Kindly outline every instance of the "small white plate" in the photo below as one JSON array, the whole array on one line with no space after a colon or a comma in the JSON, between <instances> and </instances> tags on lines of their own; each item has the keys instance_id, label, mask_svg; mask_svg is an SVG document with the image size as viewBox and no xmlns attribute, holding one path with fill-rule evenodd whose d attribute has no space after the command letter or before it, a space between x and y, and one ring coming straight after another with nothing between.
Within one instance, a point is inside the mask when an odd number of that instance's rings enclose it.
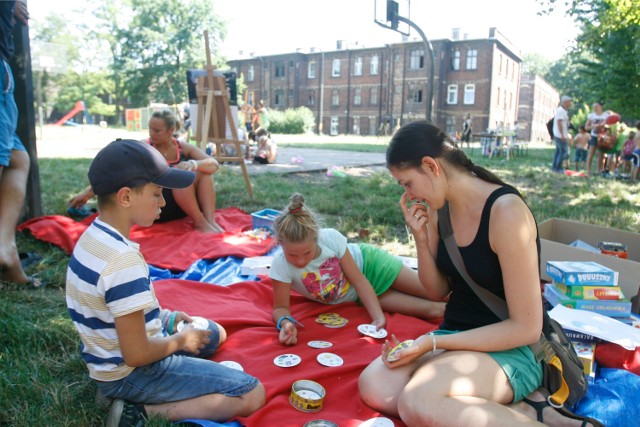
<instances>
[{"instance_id":1,"label":"small white plate","mask_svg":"<svg viewBox=\"0 0 640 427\"><path fill-rule=\"evenodd\" d=\"M342 358L336 354L330 353L320 353L317 357L317 361L321 364L328 367L335 367L340 366L344 363Z\"/></svg>"},{"instance_id":2,"label":"small white plate","mask_svg":"<svg viewBox=\"0 0 640 427\"><path fill-rule=\"evenodd\" d=\"M233 361L220 361L219 364L227 367L233 369L240 371L244 371L242 366L237 362Z\"/></svg>"},{"instance_id":3,"label":"small white plate","mask_svg":"<svg viewBox=\"0 0 640 427\"><path fill-rule=\"evenodd\" d=\"M301 357L295 354L283 354L278 356L274 359L274 364L280 367L292 367L297 365L301 363Z\"/></svg>"},{"instance_id":4,"label":"small white plate","mask_svg":"<svg viewBox=\"0 0 640 427\"><path fill-rule=\"evenodd\" d=\"M363 427L394 427L394 425L393 421L387 418L383 417L376 417L365 421L358 426Z\"/></svg>"},{"instance_id":5,"label":"small white plate","mask_svg":"<svg viewBox=\"0 0 640 427\"><path fill-rule=\"evenodd\" d=\"M375 325L369 324L362 324L357 327L359 332L363 334L374 338L379 339L387 337L387 331L383 328L377 330Z\"/></svg>"},{"instance_id":6,"label":"small white plate","mask_svg":"<svg viewBox=\"0 0 640 427\"><path fill-rule=\"evenodd\" d=\"M193 322L191 323L194 328L197 329L204 330L208 329L209 324L207 319L200 317L196 316L192 316ZM183 320L179 322L176 326L176 331L179 332L185 327L188 323Z\"/></svg>"},{"instance_id":7,"label":"small white plate","mask_svg":"<svg viewBox=\"0 0 640 427\"><path fill-rule=\"evenodd\" d=\"M306 344L310 347L319 349L324 348L328 348L333 346L332 342L317 340L313 340L315 341L310 341Z\"/></svg>"}]
</instances>

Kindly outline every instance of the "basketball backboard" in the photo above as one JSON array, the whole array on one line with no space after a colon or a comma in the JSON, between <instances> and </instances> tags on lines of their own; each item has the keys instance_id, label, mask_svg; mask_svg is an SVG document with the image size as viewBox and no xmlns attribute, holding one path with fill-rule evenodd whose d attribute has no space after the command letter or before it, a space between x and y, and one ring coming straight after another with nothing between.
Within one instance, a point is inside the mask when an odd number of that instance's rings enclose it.
<instances>
[{"instance_id":1,"label":"basketball backboard","mask_svg":"<svg viewBox=\"0 0 640 427\"><path fill-rule=\"evenodd\" d=\"M66 73L67 67L67 49L65 45L43 42L34 42L31 47L32 69L38 71L46 71L50 73L55 73L59 74Z\"/></svg>"},{"instance_id":2,"label":"basketball backboard","mask_svg":"<svg viewBox=\"0 0 640 427\"><path fill-rule=\"evenodd\" d=\"M407 36L410 34L410 27L408 23L404 22L400 22L392 19L392 16L395 12L399 16L410 20L410 0L374 0L374 22L383 27L394 30Z\"/></svg>"}]
</instances>

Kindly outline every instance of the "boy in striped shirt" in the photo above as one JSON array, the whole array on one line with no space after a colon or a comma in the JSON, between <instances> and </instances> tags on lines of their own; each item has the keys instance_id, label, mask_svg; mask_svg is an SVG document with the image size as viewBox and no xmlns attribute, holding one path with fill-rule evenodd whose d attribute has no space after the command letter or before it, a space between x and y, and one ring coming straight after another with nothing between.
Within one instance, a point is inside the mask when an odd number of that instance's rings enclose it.
<instances>
[{"instance_id":1,"label":"boy in striped shirt","mask_svg":"<svg viewBox=\"0 0 640 427\"><path fill-rule=\"evenodd\" d=\"M69 312L82 340L81 354L102 395L114 399L106 426L144 425L148 415L157 415L173 421L194 418L222 421L238 416L247 416L264 404L264 388L256 378L208 360L226 338L226 333L221 326L209 320L207 329L197 329L191 324L176 332L176 325L183 320L188 324L194 320L185 313L162 310L155 296L147 265L137 244L128 239L131 225L151 226L165 204L161 188L185 188L194 181L194 172L169 167L160 153L149 145L133 140L116 140L101 150L91 164L88 175L91 186L98 197L99 215L81 237L75 247L67 270L66 299Z\"/></svg>"}]
</instances>

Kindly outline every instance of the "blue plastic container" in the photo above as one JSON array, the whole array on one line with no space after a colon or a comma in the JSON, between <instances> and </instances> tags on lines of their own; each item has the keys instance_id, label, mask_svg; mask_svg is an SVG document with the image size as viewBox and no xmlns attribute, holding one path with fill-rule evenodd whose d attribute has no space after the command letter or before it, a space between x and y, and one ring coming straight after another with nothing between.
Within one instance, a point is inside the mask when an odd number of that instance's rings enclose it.
<instances>
[{"instance_id":1,"label":"blue plastic container","mask_svg":"<svg viewBox=\"0 0 640 427\"><path fill-rule=\"evenodd\" d=\"M264 209L262 210L251 214L253 227L254 229L263 228L267 229L273 233L273 224L277 216L282 212L277 210L271 209Z\"/></svg>"}]
</instances>

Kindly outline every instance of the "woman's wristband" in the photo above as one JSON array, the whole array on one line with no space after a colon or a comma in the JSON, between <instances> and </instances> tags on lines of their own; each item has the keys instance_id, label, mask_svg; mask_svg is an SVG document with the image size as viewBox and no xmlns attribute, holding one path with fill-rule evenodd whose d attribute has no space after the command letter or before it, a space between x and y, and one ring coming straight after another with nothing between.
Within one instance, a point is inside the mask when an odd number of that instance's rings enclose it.
<instances>
[{"instance_id":1,"label":"woman's wristband","mask_svg":"<svg viewBox=\"0 0 640 427\"><path fill-rule=\"evenodd\" d=\"M193 166L193 170L197 171L198 169L198 164L196 160L192 159L189 160L189 161Z\"/></svg>"}]
</instances>

